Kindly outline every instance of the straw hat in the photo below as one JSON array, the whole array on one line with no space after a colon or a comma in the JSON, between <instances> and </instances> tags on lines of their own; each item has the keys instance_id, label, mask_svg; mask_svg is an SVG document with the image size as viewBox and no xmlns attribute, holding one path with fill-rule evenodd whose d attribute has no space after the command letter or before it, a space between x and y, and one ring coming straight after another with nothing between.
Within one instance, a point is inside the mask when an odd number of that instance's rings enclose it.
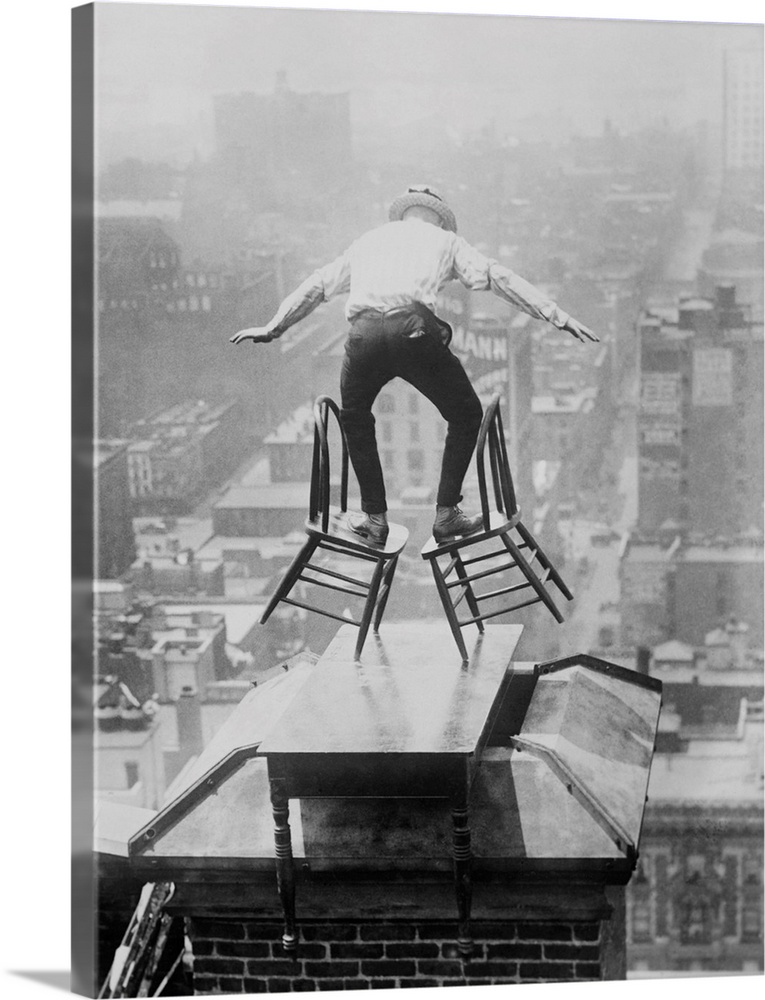
<instances>
[{"instance_id":1,"label":"straw hat","mask_svg":"<svg viewBox=\"0 0 765 1000\"><path fill-rule=\"evenodd\" d=\"M400 221L407 209L417 206L425 207L435 212L441 220L442 228L456 233L457 229L456 219L453 213L441 196L434 188L426 185L413 185L408 188L407 192L394 200L389 209L389 221Z\"/></svg>"}]
</instances>

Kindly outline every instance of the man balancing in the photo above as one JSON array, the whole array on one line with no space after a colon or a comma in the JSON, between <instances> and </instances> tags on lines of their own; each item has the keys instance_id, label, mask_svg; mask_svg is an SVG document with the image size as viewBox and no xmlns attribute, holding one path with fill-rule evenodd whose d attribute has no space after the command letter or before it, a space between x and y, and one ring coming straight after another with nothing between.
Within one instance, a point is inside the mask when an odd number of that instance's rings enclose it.
<instances>
[{"instance_id":1,"label":"man balancing","mask_svg":"<svg viewBox=\"0 0 765 1000\"><path fill-rule=\"evenodd\" d=\"M439 291L454 278L472 290L488 290L537 319L543 319L581 341L599 341L597 336L523 279L458 237L455 215L433 187L414 186L390 204L389 222L362 235L337 259L313 272L281 305L267 326L244 329L230 338L232 343L272 341L331 297L348 292L345 314L350 324L341 374L341 420L346 436L350 458L359 483L363 514L350 514L349 528L372 543L384 544L388 534L386 492L376 441L372 406L381 389L395 377L403 378L434 404L448 424L432 534L437 541L470 534L482 526L482 516L467 517L459 507L462 485L476 442L482 417L482 407L461 363L448 346L452 328L433 313Z\"/></svg>"}]
</instances>

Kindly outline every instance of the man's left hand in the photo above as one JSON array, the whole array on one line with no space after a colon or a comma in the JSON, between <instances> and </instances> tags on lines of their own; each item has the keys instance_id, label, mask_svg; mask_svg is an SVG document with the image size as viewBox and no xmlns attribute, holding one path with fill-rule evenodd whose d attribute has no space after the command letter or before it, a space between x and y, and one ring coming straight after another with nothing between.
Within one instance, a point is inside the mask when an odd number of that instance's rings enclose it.
<instances>
[{"instance_id":1,"label":"man's left hand","mask_svg":"<svg viewBox=\"0 0 765 1000\"><path fill-rule=\"evenodd\" d=\"M586 326L582 324L570 317L562 328L578 340L584 343L589 341L597 343L601 340L595 333Z\"/></svg>"},{"instance_id":2,"label":"man's left hand","mask_svg":"<svg viewBox=\"0 0 765 1000\"><path fill-rule=\"evenodd\" d=\"M255 343L267 343L277 338L276 335L264 327L255 327L245 329L240 331L230 338L230 343L237 344L249 339Z\"/></svg>"}]
</instances>

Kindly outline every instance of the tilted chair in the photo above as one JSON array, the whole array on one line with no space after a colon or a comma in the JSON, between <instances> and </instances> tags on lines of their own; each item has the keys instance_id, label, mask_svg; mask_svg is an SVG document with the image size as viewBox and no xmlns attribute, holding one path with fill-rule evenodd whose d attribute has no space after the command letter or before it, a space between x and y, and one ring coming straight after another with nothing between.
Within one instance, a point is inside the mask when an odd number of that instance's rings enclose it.
<instances>
[{"instance_id":1,"label":"tilted chair","mask_svg":"<svg viewBox=\"0 0 765 1000\"><path fill-rule=\"evenodd\" d=\"M474 623L482 633L485 620L541 601L559 623L564 619L546 588L550 580L569 601L573 596L544 552L521 520L509 466L500 410L500 397L495 395L485 411L476 444L476 458L483 527L467 537L456 537L439 543L432 537L422 550L422 558L429 561L445 613L463 660L467 660L466 648L460 629ZM481 594L472 586L477 581L513 571L518 581ZM496 510L490 509L485 464L486 445ZM470 612L470 617L459 620L456 609L464 599ZM486 564L482 570L468 572L468 567L481 562ZM468 550L474 551L480 547L477 553L466 558Z\"/></svg>"},{"instance_id":2,"label":"tilted chair","mask_svg":"<svg viewBox=\"0 0 765 1000\"><path fill-rule=\"evenodd\" d=\"M388 599L399 556L408 539L408 530L401 525L389 522L389 533L384 546L368 543L347 526L348 450L336 403L329 396L319 396L314 405L314 438L308 519L305 526L307 538L272 597L261 619L263 625L280 602L359 626L359 632L354 655L359 659L371 622L378 631ZM360 619L354 620L314 603L309 603L304 591L311 589L313 601L322 590L336 591L363 600ZM330 505L330 453L328 441L329 412L335 416L340 433L342 458L339 507ZM371 575L366 579L348 575L330 567L329 563L356 560L370 564ZM320 563L312 560L320 552L331 554ZM303 601L291 596L300 583Z\"/></svg>"}]
</instances>

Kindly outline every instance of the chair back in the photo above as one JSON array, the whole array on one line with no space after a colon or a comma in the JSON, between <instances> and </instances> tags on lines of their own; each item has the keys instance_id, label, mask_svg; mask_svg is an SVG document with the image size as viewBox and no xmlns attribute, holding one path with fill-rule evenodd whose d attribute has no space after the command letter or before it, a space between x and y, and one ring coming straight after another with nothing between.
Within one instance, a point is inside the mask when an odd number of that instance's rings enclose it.
<instances>
[{"instance_id":1,"label":"chair back","mask_svg":"<svg viewBox=\"0 0 765 1000\"><path fill-rule=\"evenodd\" d=\"M340 412L336 403L329 396L323 395L316 399L313 407L314 421L314 436L309 507L309 521L315 521L321 516L321 531L327 532L329 523L330 501L330 453L328 441L329 413L333 413L340 432L341 448L342 448L340 506L341 512L345 512L347 508L348 476L348 452L346 439L340 420Z\"/></svg>"},{"instance_id":2,"label":"chair back","mask_svg":"<svg viewBox=\"0 0 765 1000\"><path fill-rule=\"evenodd\" d=\"M490 512L485 467L485 455L488 444L489 465L495 502L498 511L509 519L519 512L508 460L500 408L500 396L495 394L486 408L483 417L476 445L476 457L482 517L485 531L490 529Z\"/></svg>"}]
</instances>

